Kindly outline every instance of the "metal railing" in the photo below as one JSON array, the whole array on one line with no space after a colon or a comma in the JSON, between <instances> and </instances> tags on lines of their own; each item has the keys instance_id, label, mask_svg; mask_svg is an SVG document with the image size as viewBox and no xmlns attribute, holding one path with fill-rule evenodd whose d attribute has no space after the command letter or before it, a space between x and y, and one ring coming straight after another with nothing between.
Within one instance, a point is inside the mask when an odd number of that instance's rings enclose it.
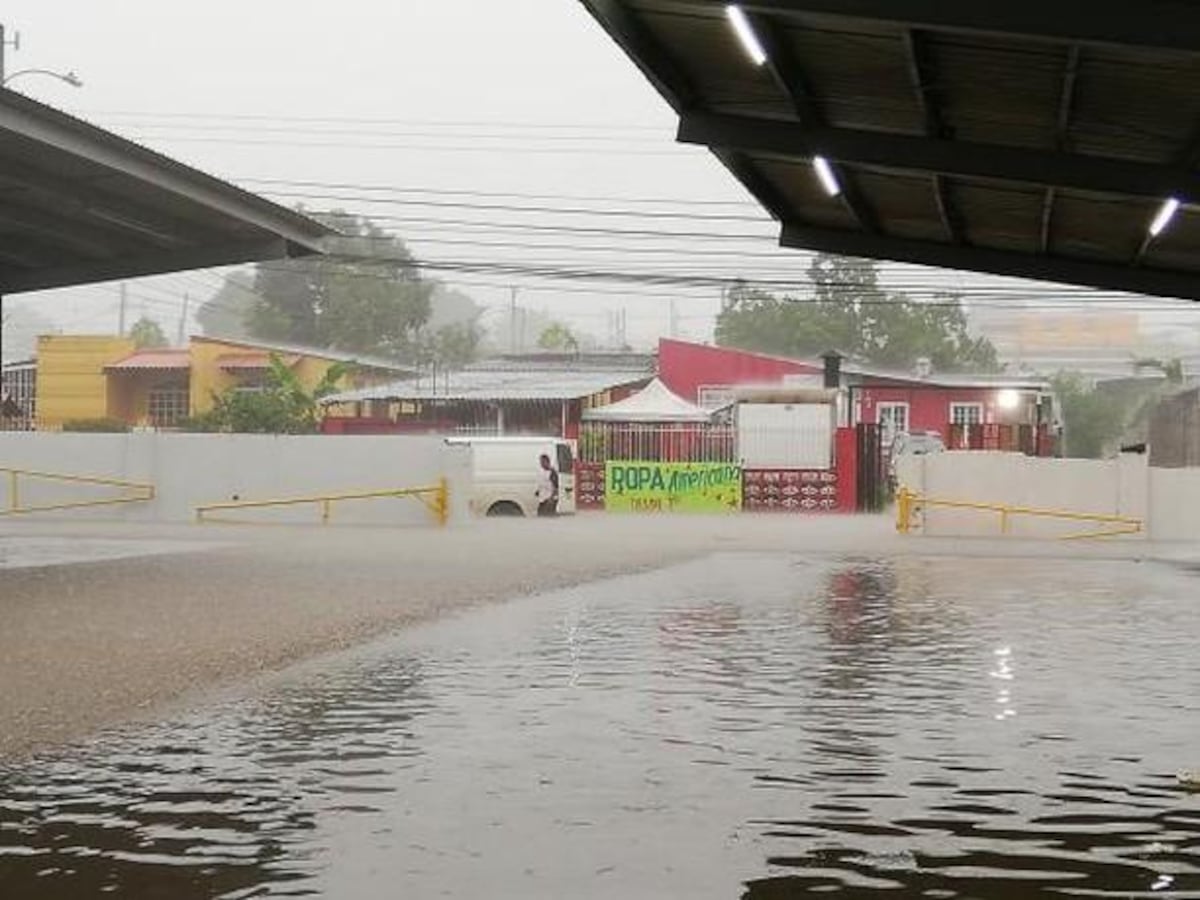
<instances>
[{"instance_id":1,"label":"metal railing","mask_svg":"<svg viewBox=\"0 0 1200 900\"><path fill-rule=\"evenodd\" d=\"M328 525L332 519L333 507L336 503L379 499L414 498L424 505L434 516L439 526L445 526L449 517L449 489L447 480L443 478L436 485L412 488L337 493L321 495L262 500L234 501L202 505L195 508L196 522L202 523L247 524L261 524L244 520L211 518L210 513L254 509L278 508L313 504L319 506L321 525Z\"/></svg>"},{"instance_id":2,"label":"metal railing","mask_svg":"<svg viewBox=\"0 0 1200 900\"><path fill-rule=\"evenodd\" d=\"M737 461L737 430L731 426L699 424L643 424L584 422L578 438L579 458L585 462L600 463L611 460L732 463Z\"/></svg>"},{"instance_id":3,"label":"metal railing","mask_svg":"<svg viewBox=\"0 0 1200 900\"><path fill-rule=\"evenodd\" d=\"M0 511L0 516L9 516L147 502L155 500L155 485L101 477L73 475L0 467L0 474L7 475L8 485L7 503ZM132 496L30 505L24 505L21 501L21 478L97 487L110 487L132 492Z\"/></svg>"},{"instance_id":4,"label":"metal railing","mask_svg":"<svg viewBox=\"0 0 1200 900\"><path fill-rule=\"evenodd\" d=\"M1089 513L995 503L940 499L922 496L902 486L896 495L897 505L897 530L902 534L912 533L914 516L928 508L940 508L981 511L994 513L999 516L999 528L1002 535L1010 534L1010 520L1016 516L1102 524L1111 527L1062 535L1057 540L1082 540L1122 536L1141 533L1144 527L1143 520L1125 516Z\"/></svg>"}]
</instances>

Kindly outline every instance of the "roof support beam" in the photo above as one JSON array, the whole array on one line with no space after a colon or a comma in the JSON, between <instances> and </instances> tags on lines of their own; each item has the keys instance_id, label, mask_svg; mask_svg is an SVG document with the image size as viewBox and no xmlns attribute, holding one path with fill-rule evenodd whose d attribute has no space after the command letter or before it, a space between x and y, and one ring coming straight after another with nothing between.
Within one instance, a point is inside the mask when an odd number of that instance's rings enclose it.
<instances>
[{"instance_id":1,"label":"roof support beam","mask_svg":"<svg viewBox=\"0 0 1200 900\"><path fill-rule=\"evenodd\" d=\"M1046 2L1042 0L1007 0L1003 3L985 2L948 2L944 0L740 0L747 10L770 14L817 14L906 25L928 29L1017 36L1059 42L1127 46L1141 46L1200 53L1200 20L1191 4L1174 0L1109 0L1080 7L1072 4ZM717 3L704 0L704 6L713 6Z\"/></svg>"},{"instance_id":2,"label":"roof support beam","mask_svg":"<svg viewBox=\"0 0 1200 900\"><path fill-rule=\"evenodd\" d=\"M781 222L788 217L790 205L780 193L743 154L714 147L712 152L763 207L768 213Z\"/></svg>"},{"instance_id":3,"label":"roof support beam","mask_svg":"<svg viewBox=\"0 0 1200 900\"><path fill-rule=\"evenodd\" d=\"M687 77L669 58L657 40L620 0L582 0L584 6L638 67L643 74L676 112L696 106L695 93Z\"/></svg>"},{"instance_id":4,"label":"roof support beam","mask_svg":"<svg viewBox=\"0 0 1200 900\"><path fill-rule=\"evenodd\" d=\"M169 195L174 203L182 205L193 204L315 252L320 252L320 240L328 230L302 215L277 205L138 145L133 144L9 91L0 91L0 134L7 140L24 143L48 155L62 154L65 158L81 160L108 173L127 177Z\"/></svg>"},{"instance_id":5,"label":"roof support beam","mask_svg":"<svg viewBox=\"0 0 1200 900\"><path fill-rule=\"evenodd\" d=\"M988 272L993 274L1194 300L1200 300L1200 278L1195 274L1031 255L1022 253L861 234L857 232L817 228L800 224L784 224L780 245L787 247L933 266Z\"/></svg>"},{"instance_id":6,"label":"roof support beam","mask_svg":"<svg viewBox=\"0 0 1200 900\"><path fill-rule=\"evenodd\" d=\"M1200 199L1200 174L1174 167L1049 151L841 128L805 128L789 123L755 118L695 113L683 116L678 136L680 141L785 158L809 158L817 153L840 161L889 169L1020 182L1122 195L1144 196L1159 199L1169 196Z\"/></svg>"},{"instance_id":7,"label":"roof support beam","mask_svg":"<svg viewBox=\"0 0 1200 900\"><path fill-rule=\"evenodd\" d=\"M165 247L179 246L197 238L209 238L211 233L193 226L188 226L162 215L145 209L135 202L125 197L115 197L91 184L77 179L52 179L34 168L6 158L0 176L0 185L8 185L7 194L18 197L30 192L42 195L54 202L60 211L113 225L149 239Z\"/></svg>"},{"instance_id":8,"label":"roof support beam","mask_svg":"<svg viewBox=\"0 0 1200 900\"><path fill-rule=\"evenodd\" d=\"M787 98L801 124L805 126L818 127L826 125L826 120L798 61L775 24L767 16L753 15L748 17L768 57L766 67L779 88ZM879 230L876 219L851 174L835 163L830 163L841 189L841 200L860 227L874 233Z\"/></svg>"},{"instance_id":9,"label":"roof support beam","mask_svg":"<svg viewBox=\"0 0 1200 900\"><path fill-rule=\"evenodd\" d=\"M1069 130L1081 52L1076 44L1068 48L1064 69L1062 85L1056 122L1055 141L1055 150L1063 152L1070 150ZM1046 191L1044 199L1040 235L1040 250L1044 255L1050 252L1052 243L1053 215L1057 192L1056 187L1050 186Z\"/></svg>"},{"instance_id":10,"label":"roof support beam","mask_svg":"<svg viewBox=\"0 0 1200 900\"><path fill-rule=\"evenodd\" d=\"M948 139L953 137L943 118L937 92L938 79L931 55L921 32L910 28L905 30L904 39L910 76L924 123L925 135L936 138ZM961 244L965 242L965 234L961 219L950 195L950 186L942 176L935 174L930 181L940 217L949 239L952 243Z\"/></svg>"},{"instance_id":11,"label":"roof support beam","mask_svg":"<svg viewBox=\"0 0 1200 900\"><path fill-rule=\"evenodd\" d=\"M87 264L41 269L26 273L5 271L0 276L0 295L133 277L305 255L309 252L307 245L302 248L280 238L267 239L213 246L183 251L159 253L149 257L124 257Z\"/></svg>"}]
</instances>

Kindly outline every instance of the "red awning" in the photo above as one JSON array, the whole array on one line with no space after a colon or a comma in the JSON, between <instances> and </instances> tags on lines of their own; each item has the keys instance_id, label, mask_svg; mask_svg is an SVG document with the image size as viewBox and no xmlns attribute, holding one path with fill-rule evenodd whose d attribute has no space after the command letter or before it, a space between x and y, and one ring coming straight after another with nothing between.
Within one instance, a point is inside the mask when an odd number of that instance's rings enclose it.
<instances>
[{"instance_id":1,"label":"red awning","mask_svg":"<svg viewBox=\"0 0 1200 900\"><path fill-rule=\"evenodd\" d=\"M187 371L190 367L189 351L178 349L155 349L153 350L140 350L121 360L105 367L105 372L121 372L178 370Z\"/></svg>"}]
</instances>

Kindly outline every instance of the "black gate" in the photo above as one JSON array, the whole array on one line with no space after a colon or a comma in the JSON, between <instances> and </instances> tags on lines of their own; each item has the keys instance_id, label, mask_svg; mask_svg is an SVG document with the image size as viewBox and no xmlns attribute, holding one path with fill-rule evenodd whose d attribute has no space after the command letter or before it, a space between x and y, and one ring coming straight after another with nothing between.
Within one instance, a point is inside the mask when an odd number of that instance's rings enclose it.
<instances>
[{"instance_id":1,"label":"black gate","mask_svg":"<svg viewBox=\"0 0 1200 900\"><path fill-rule=\"evenodd\" d=\"M888 470L888 448L883 446L883 434L879 424L858 424L857 429L857 503L859 512L880 512L885 509L890 499L890 482Z\"/></svg>"}]
</instances>

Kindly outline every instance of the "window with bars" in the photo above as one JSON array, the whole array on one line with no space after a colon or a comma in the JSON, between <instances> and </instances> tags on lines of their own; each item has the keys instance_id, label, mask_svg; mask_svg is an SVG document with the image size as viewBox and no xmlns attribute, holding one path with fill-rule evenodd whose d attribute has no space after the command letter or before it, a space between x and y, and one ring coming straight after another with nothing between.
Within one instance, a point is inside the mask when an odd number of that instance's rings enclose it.
<instances>
[{"instance_id":1,"label":"window with bars","mask_svg":"<svg viewBox=\"0 0 1200 900\"><path fill-rule=\"evenodd\" d=\"M950 424L956 426L975 426L983 423L983 403L950 403Z\"/></svg>"},{"instance_id":2,"label":"window with bars","mask_svg":"<svg viewBox=\"0 0 1200 900\"><path fill-rule=\"evenodd\" d=\"M173 385L154 387L149 393L147 413L150 424L155 427L171 427L189 415L189 390L187 386Z\"/></svg>"},{"instance_id":3,"label":"window with bars","mask_svg":"<svg viewBox=\"0 0 1200 900\"><path fill-rule=\"evenodd\" d=\"M877 405L877 421L889 442L896 434L909 431L909 404L902 402L882 402Z\"/></svg>"}]
</instances>

